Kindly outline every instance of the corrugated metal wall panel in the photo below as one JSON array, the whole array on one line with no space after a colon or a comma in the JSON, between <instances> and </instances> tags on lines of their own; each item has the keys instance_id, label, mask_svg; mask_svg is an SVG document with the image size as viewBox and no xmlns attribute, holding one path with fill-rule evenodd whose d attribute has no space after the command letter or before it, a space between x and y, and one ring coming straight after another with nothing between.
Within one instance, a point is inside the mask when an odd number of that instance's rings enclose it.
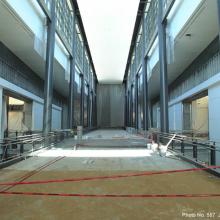
<instances>
[{"instance_id":1,"label":"corrugated metal wall panel","mask_svg":"<svg viewBox=\"0 0 220 220\"><path fill-rule=\"evenodd\" d=\"M124 127L124 122L125 94L125 90L124 85L112 84L99 84L97 89L97 106L98 122L98 126L102 128L109 128Z\"/></svg>"}]
</instances>

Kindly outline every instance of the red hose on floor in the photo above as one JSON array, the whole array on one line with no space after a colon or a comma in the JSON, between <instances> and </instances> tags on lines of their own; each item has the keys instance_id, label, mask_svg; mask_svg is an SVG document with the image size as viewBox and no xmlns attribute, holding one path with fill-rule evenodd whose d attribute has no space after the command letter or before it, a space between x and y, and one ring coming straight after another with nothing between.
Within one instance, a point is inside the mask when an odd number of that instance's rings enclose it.
<instances>
[{"instance_id":1,"label":"red hose on floor","mask_svg":"<svg viewBox=\"0 0 220 220\"><path fill-rule=\"evenodd\" d=\"M71 197L90 198L205 198L216 197L220 197L220 194L175 194L177 195L171 194L166 194L168 195L162 194L143 194L138 195L138 194L129 195L123 194L125 195L111 194L102 194L104 195L98 194L76 194L56 193L48 193L28 192L0 192L0 195L15 195L34 196L47 196L66 197Z\"/></svg>"},{"instance_id":2,"label":"red hose on floor","mask_svg":"<svg viewBox=\"0 0 220 220\"><path fill-rule=\"evenodd\" d=\"M8 184L4 186L10 186L8 187L3 189L2 188L0 192L4 192L12 188L17 185L22 183L25 180L38 173L44 169L48 167L58 161L64 158L64 156L62 157L58 156L60 157L56 157L55 159L51 160L45 164L42 165L36 169L28 173L23 176L20 177L19 180L13 183L8 185Z\"/></svg>"},{"instance_id":3,"label":"red hose on floor","mask_svg":"<svg viewBox=\"0 0 220 220\"><path fill-rule=\"evenodd\" d=\"M176 173L191 172L202 171L210 169L213 169L220 168L220 166L208 166L210 167L202 168L193 168L189 169L173 170L159 171L151 172L137 173L125 174L108 176L92 177L75 178L69 179L65 179L47 180L37 181L33 181L23 182L25 181L14 182L0 183L0 185L8 186L15 185L25 185L44 184L55 183L72 182L91 181L95 180L114 179L126 178L133 177L149 176L154 175L158 175Z\"/></svg>"}]
</instances>

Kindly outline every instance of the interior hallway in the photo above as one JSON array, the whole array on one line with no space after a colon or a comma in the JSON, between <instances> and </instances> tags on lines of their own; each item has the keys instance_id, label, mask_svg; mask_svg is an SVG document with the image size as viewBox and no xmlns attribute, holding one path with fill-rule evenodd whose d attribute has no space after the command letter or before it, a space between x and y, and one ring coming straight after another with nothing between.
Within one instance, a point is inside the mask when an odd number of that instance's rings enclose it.
<instances>
[{"instance_id":1,"label":"interior hallway","mask_svg":"<svg viewBox=\"0 0 220 220\"><path fill-rule=\"evenodd\" d=\"M4 169L0 170L0 181L2 182L67 179L74 178L107 176L121 174L139 173L145 171L152 171L169 170L193 168L193 166L176 157L170 152L167 157L161 157L158 153L144 147L140 148L131 147L120 149L111 147L109 150L74 148L74 139L68 139L55 147L47 150L43 150L35 153L30 158ZM0 195L0 211L1 219L101 219L147 219L147 215L154 219L181 219L183 212L217 212L219 208L218 198L95 198L73 197L12 195ZM203 171L178 173L115 179L110 179L76 182L53 183L32 185L15 185L8 189L7 186L1 186L1 191L48 193L60 193L99 194L103 195L108 194L139 194L191 194L220 193L219 185L220 181L219 179ZM104 144L106 139L114 141L115 137L120 144L123 139L138 140L147 141L142 137L128 134L127 132L119 130L103 130L91 132L85 135L82 139L91 140L102 138Z\"/></svg>"}]
</instances>

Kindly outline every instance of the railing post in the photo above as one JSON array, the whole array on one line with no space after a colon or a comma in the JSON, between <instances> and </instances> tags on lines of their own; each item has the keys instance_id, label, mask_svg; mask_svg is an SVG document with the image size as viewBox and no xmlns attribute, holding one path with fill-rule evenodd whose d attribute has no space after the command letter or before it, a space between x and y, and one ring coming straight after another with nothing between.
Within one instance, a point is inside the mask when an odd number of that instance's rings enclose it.
<instances>
[{"instance_id":1,"label":"railing post","mask_svg":"<svg viewBox=\"0 0 220 220\"><path fill-rule=\"evenodd\" d=\"M216 150L215 143L214 141L212 145L210 145L211 151L210 158L210 162L212 166L213 164L215 167L216 163Z\"/></svg>"},{"instance_id":2,"label":"railing post","mask_svg":"<svg viewBox=\"0 0 220 220\"><path fill-rule=\"evenodd\" d=\"M198 154L197 149L197 141L193 141L193 158L197 159L195 160L197 161Z\"/></svg>"},{"instance_id":3,"label":"railing post","mask_svg":"<svg viewBox=\"0 0 220 220\"><path fill-rule=\"evenodd\" d=\"M34 152L35 144L35 139L32 143L32 152Z\"/></svg>"},{"instance_id":4,"label":"railing post","mask_svg":"<svg viewBox=\"0 0 220 220\"><path fill-rule=\"evenodd\" d=\"M8 145L8 141L4 141L2 148L2 160L3 160L7 159L7 155L8 147L9 143Z\"/></svg>"},{"instance_id":5,"label":"railing post","mask_svg":"<svg viewBox=\"0 0 220 220\"><path fill-rule=\"evenodd\" d=\"M183 155L184 157L185 151L184 139L182 137L181 142L181 152Z\"/></svg>"},{"instance_id":6,"label":"railing post","mask_svg":"<svg viewBox=\"0 0 220 220\"><path fill-rule=\"evenodd\" d=\"M20 154L21 156L24 152L24 146L22 142L20 145Z\"/></svg>"}]
</instances>

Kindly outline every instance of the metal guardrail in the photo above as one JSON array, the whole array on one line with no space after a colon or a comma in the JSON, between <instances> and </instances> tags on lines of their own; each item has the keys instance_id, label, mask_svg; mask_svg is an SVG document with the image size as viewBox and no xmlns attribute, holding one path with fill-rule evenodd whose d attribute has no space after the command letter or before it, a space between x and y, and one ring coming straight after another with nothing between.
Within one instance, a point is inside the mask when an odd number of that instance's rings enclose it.
<instances>
[{"instance_id":1,"label":"metal guardrail","mask_svg":"<svg viewBox=\"0 0 220 220\"><path fill-rule=\"evenodd\" d=\"M201 164L206 165L216 165L216 154L219 153L220 155L220 147L219 147L217 142L213 141L189 137L182 135L176 134L175 138L174 138L169 147L171 150L186 158ZM155 142L159 143L162 139L165 142L167 142L172 138L174 134L170 133L163 133L155 131L151 133Z\"/></svg>"},{"instance_id":2,"label":"metal guardrail","mask_svg":"<svg viewBox=\"0 0 220 220\"><path fill-rule=\"evenodd\" d=\"M25 157L32 152L45 148L54 146L58 143L62 141L66 138L71 136L71 130L63 130L61 131L57 131L51 132L47 135L45 137L45 135L41 133L15 137L16 138L7 138L0 140L0 165L3 163L23 157Z\"/></svg>"}]
</instances>

